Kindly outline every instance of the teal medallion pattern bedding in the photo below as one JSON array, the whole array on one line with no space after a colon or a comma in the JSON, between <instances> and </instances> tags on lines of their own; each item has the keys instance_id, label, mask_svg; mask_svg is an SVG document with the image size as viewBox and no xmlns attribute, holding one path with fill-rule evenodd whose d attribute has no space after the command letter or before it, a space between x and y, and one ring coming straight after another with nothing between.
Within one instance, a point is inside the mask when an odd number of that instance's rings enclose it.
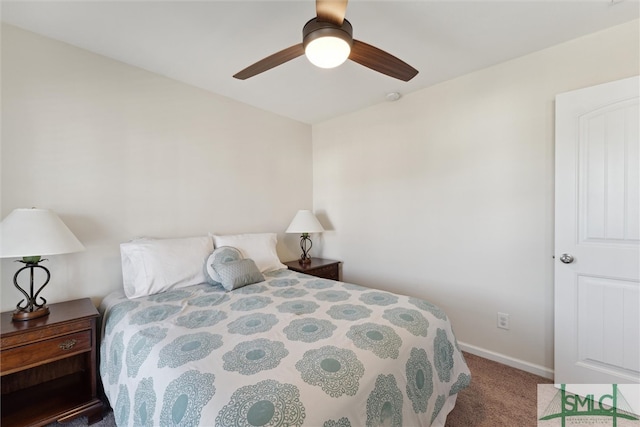
<instances>
[{"instance_id":1,"label":"teal medallion pattern bedding","mask_svg":"<svg viewBox=\"0 0 640 427\"><path fill-rule=\"evenodd\" d=\"M202 284L130 300L120 291L112 293L102 301L103 333L100 345L100 374L118 426L210 426L225 427L248 426L307 426L346 427L355 426L441 426L446 415L453 407L457 393L470 384L470 374L445 313L432 303L415 298L314 277L286 270L264 273L264 281L227 292L220 284Z\"/></svg>"}]
</instances>

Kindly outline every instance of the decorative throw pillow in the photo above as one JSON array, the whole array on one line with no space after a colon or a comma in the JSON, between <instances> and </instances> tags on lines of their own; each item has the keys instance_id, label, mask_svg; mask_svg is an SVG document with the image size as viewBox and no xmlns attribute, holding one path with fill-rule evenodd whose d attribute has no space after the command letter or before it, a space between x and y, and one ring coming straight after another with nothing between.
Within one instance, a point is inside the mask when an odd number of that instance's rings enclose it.
<instances>
[{"instance_id":1,"label":"decorative throw pillow","mask_svg":"<svg viewBox=\"0 0 640 427\"><path fill-rule=\"evenodd\" d=\"M263 273L279 269L287 269L286 265L282 264L279 259L276 251L277 237L276 233L246 233L248 234L226 235L219 235L209 234L213 237L215 247L230 246L239 249L244 258L248 258L253 259L259 270Z\"/></svg>"},{"instance_id":2,"label":"decorative throw pillow","mask_svg":"<svg viewBox=\"0 0 640 427\"><path fill-rule=\"evenodd\" d=\"M207 260L205 266L208 278L208 282L212 284L220 284L222 281L214 268L214 264L220 264L232 261L242 260L243 256L239 250L233 247L227 246L221 246L213 251Z\"/></svg>"},{"instance_id":3,"label":"decorative throw pillow","mask_svg":"<svg viewBox=\"0 0 640 427\"><path fill-rule=\"evenodd\" d=\"M230 291L248 285L266 280L260 272L254 261L250 259L242 259L215 264L213 264L213 268L218 275L221 283L225 290Z\"/></svg>"}]
</instances>

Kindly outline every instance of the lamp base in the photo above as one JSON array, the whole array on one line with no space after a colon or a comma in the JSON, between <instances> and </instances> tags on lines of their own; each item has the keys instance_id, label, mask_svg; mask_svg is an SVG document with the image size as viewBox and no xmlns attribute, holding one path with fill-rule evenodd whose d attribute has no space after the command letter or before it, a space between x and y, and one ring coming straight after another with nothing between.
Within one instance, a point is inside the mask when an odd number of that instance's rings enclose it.
<instances>
[{"instance_id":1,"label":"lamp base","mask_svg":"<svg viewBox=\"0 0 640 427\"><path fill-rule=\"evenodd\" d=\"M12 319L14 321L26 321L42 317L49 315L49 308L46 306L44 306L32 311L24 310L16 310L13 312Z\"/></svg>"},{"instance_id":2,"label":"lamp base","mask_svg":"<svg viewBox=\"0 0 640 427\"><path fill-rule=\"evenodd\" d=\"M300 243L300 247L302 251L301 256L299 260L299 264L303 266L309 265L311 262L311 258L309 255L309 251L312 246L312 242L309 236L309 233L302 233Z\"/></svg>"},{"instance_id":3,"label":"lamp base","mask_svg":"<svg viewBox=\"0 0 640 427\"><path fill-rule=\"evenodd\" d=\"M38 297L41 291L48 283L50 279L50 271L39 263L46 260L38 256L36 257L24 257L23 260L17 260L25 265L16 272L13 279L14 285L25 297L16 305L16 309L12 316L12 321L26 321L46 316L49 314L49 309L46 305L46 301L43 297L39 297L43 301L40 303L37 302ZM26 269L30 269L30 281L29 294L18 285L18 277L20 273ZM34 294L34 268L40 268L46 273L46 280Z\"/></svg>"}]
</instances>

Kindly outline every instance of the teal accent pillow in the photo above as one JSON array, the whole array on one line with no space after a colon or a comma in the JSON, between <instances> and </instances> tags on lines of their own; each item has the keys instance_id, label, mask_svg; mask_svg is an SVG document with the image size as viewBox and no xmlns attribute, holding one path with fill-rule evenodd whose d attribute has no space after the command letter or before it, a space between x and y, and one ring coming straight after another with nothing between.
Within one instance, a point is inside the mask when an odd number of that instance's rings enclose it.
<instances>
[{"instance_id":1,"label":"teal accent pillow","mask_svg":"<svg viewBox=\"0 0 640 427\"><path fill-rule=\"evenodd\" d=\"M243 257L240 251L233 247L223 246L215 249L208 258L205 265L207 280L210 284L217 285L221 283L221 279L214 269L214 265L225 263L231 261L235 261L243 259Z\"/></svg>"},{"instance_id":2,"label":"teal accent pillow","mask_svg":"<svg viewBox=\"0 0 640 427\"><path fill-rule=\"evenodd\" d=\"M218 276L223 287L228 291L240 288L247 285L264 281L265 279L255 263L252 259L242 259L221 263L213 264L213 267Z\"/></svg>"}]
</instances>

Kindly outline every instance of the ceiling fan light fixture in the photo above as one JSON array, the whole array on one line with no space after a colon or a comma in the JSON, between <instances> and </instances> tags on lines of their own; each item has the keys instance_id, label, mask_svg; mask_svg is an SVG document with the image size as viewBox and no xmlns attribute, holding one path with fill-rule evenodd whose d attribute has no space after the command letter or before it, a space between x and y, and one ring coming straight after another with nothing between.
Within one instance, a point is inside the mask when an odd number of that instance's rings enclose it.
<instances>
[{"instance_id":1,"label":"ceiling fan light fixture","mask_svg":"<svg viewBox=\"0 0 640 427\"><path fill-rule=\"evenodd\" d=\"M338 66L345 62L349 57L353 41L352 36L352 25L345 19L340 26L333 23L319 20L315 18L306 23L303 29L303 43L305 54L311 63L321 68L333 68Z\"/></svg>"},{"instance_id":2,"label":"ceiling fan light fixture","mask_svg":"<svg viewBox=\"0 0 640 427\"><path fill-rule=\"evenodd\" d=\"M305 49L305 53L309 61L316 66L322 68L333 68L338 66L345 62L349 56L351 48L347 42L340 38L329 36L326 36L317 38L308 44Z\"/></svg>"}]
</instances>

